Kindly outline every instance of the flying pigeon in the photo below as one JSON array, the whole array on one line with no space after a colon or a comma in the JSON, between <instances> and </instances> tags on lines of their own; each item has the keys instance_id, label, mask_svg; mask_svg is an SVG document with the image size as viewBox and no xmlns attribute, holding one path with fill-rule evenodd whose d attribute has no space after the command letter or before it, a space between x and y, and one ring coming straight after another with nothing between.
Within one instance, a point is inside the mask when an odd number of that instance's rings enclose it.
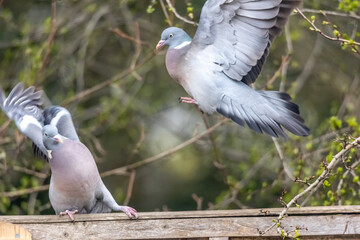
<instances>
[{"instance_id":1,"label":"flying pigeon","mask_svg":"<svg viewBox=\"0 0 360 240\"><path fill-rule=\"evenodd\" d=\"M268 54L270 45L274 38L279 35L293 9L300 4L302 0L207 0L202 9L198 28L193 39L183 30L175 27L171 27L164 30L161 35L161 39L156 46L157 51L168 45L165 64L171 77L181 85L191 97L180 97L181 102L197 104L202 111L210 114L216 111L226 117L231 119L243 127L246 123L253 131L260 133L264 132L273 137L287 137L283 128L298 136L309 136L309 129L304 124L304 120L300 117L298 106L290 101L290 97L287 93L274 91L257 91L249 86L256 80Z\"/></svg>"},{"instance_id":2,"label":"flying pigeon","mask_svg":"<svg viewBox=\"0 0 360 240\"><path fill-rule=\"evenodd\" d=\"M49 162L52 172L49 191L49 196L51 204L57 215L68 215L73 222L75 212L84 213L105 213L113 211L123 211L129 218L138 217L136 210L130 207L118 205L102 181L94 159L90 151L85 145L81 143L74 127L70 113L65 108L58 106L52 106L42 110L42 91L38 91L34 92L35 87L30 87L24 90L23 84L19 83L14 88L6 99L4 92L0 86L0 106L10 119L14 120L19 130L33 141L34 153L38 156L44 158Z\"/></svg>"}]
</instances>

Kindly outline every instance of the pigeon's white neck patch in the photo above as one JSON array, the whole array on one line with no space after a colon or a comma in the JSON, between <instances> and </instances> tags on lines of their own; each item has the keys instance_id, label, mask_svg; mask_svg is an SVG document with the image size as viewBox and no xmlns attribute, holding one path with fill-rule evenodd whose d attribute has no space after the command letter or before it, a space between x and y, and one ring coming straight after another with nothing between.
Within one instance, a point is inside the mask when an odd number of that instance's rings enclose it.
<instances>
[{"instance_id":1,"label":"pigeon's white neck patch","mask_svg":"<svg viewBox=\"0 0 360 240\"><path fill-rule=\"evenodd\" d=\"M70 113L67 112L69 111L63 110L62 110L56 114L56 116L52 119L50 124L56 126L60 119L64 116Z\"/></svg>"},{"instance_id":2,"label":"pigeon's white neck patch","mask_svg":"<svg viewBox=\"0 0 360 240\"><path fill-rule=\"evenodd\" d=\"M182 43L175 47L173 48L176 49L180 49L190 44L192 42L190 41L186 41Z\"/></svg>"}]
</instances>

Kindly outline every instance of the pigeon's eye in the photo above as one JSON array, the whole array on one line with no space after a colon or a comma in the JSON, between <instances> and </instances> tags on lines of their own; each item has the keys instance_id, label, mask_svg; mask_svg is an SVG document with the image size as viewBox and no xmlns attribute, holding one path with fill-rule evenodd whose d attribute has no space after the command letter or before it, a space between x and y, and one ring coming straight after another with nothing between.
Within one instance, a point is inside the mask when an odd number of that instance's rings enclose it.
<instances>
[{"instance_id":1,"label":"pigeon's eye","mask_svg":"<svg viewBox=\"0 0 360 240\"><path fill-rule=\"evenodd\" d=\"M169 34L169 37L172 38L173 36L173 34Z\"/></svg>"},{"instance_id":2,"label":"pigeon's eye","mask_svg":"<svg viewBox=\"0 0 360 240\"><path fill-rule=\"evenodd\" d=\"M47 137L48 137L48 135L45 131L44 136Z\"/></svg>"}]
</instances>

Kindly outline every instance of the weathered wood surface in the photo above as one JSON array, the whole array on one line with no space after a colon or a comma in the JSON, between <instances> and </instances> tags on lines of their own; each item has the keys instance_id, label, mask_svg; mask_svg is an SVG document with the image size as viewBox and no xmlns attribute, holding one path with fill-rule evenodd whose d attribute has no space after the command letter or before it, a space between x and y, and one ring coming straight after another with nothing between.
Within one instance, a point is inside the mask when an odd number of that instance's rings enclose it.
<instances>
[{"instance_id":1,"label":"weathered wood surface","mask_svg":"<svg viewBox=\"0 0 360 240\"><path fill-rule=\"evenodd\" d=\"M53 215L29 216L0 216L0 221L10 222L24 227L31 233L34 240L47 239L172 239L182 238L221 239L238 239L260 237L258 230L264 230L272 224L272 220L279 214L282 209L257 209L235 210L203 211L171 212L157 212L139 213L140 218L136 220L129 220L123 213L76 215L76 223L71 223L67 217L61 217ZM335 207L307 207L290 209L287 216L281 225L288 231L294 231L296 227L300 229L301 239L360 239L360 206L339 206ZM261 238L280 238L275 228Z\"/></svg>"},{"instance_id":2,"label":"weathered wood surface","mask_svg":"<svg viewBox=\"0 0 360 240\"><path fill-rule=\"evenodd\" d=\"M17 225L6 222L0 222L0 240L32 240L31 235L28 231L21 227Z\"/></svg>"}]
</instances>

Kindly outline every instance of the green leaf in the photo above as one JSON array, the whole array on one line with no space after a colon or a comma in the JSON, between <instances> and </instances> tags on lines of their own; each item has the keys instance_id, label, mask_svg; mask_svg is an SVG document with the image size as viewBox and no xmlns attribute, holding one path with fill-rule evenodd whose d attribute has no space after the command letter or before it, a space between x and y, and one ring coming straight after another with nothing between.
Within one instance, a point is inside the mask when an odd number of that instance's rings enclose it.
<instances>
[{"instance_id":1,"label":"green leaf","mask_svg":"<svg viewBox=\"0 0 360 240\"><path fill-rule=\"evenodd\" d=\"M358 183L359 181L359 176L354 176L353 181L353 183Z\"/></svg>"},{"instance_id":2,"label":"green leaf","mask_svg":"<svg viewBox=\"0 0 360 240\"><path fill-rule=\"evenodd\" d=\"M325 187L330 187L331 185L329 181L328 180L324 180L323 185Z\"/></svg>"},{"instance_id":3,"label":"green leaf","mask_svg":"<svg viewBox=\"0 0 360 240\"><path fill-rule=\"evenodd\" d=\"M346 121L349 126L355 128L359 126L356 120L356 117L352 117L350 118Z\"/></svg>"},{"instance_id":4,"label":"green leaf","mask_svg":"<svg viewBox=\"0 0 360 240\"><path fill-rule=\"evenodd\" d=\"M337 169L337 173L340 174L344 173L343 172L343 168L342 167L338 167Z\"/></svg>"},{"instance_id":5,"label":"green leaf","mask_svg":"<svg viewBox=\"0 0 360 240\"><path fill-rule=\"evenodd\" d=\"M333 154L331 151L326 157L327 162L331 162L333 158Z\"/></svg>"},{"instance_id":6,"label":"green leaf","mask_svg":"<svg viewBox=\"0 0 360 240\"><path fill-rule=\"evenodd\" d=\"M285 239L286 235L284 230L282 228L281 232L282 238Z\"/></svg>"},{"instance_id":7,"label":"green leaf","mask_svg":"<svg viewBox=\"0 0 360 240\"><path fill-rule=\"evenodd\" d=\"M153 13L155 11L155 7L154 9L153 5L149 5L147 8L146 12L149 14Z\"/></svg>"},{"instance_id":8,"label":"green leaf","mask_svg":"<svg viewBox=\"0 0 360 240\"><path fill-rule=\"evenodd\" d=\"M336 116L332 116L329 120L331 128L333 129L331 130L339 130L342 126L342 121L337 118Z\"/></svg>"}]
</instances>

